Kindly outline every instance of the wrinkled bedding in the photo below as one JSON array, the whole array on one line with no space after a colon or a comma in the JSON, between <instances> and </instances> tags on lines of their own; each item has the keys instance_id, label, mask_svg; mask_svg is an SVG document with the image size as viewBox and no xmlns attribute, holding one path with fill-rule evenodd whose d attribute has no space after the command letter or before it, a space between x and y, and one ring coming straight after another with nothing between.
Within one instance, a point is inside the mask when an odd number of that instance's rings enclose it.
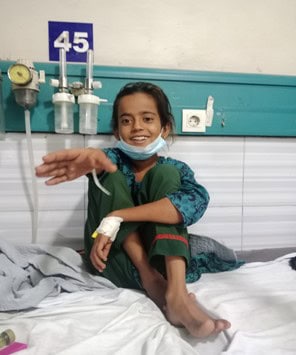
<instances>
[{"instance_id":1,"label":"wrinkled bedding","mask_svg":"<svg viewBox=\"0 0 296 355\"><path fill-rule=\"evenodd\" d=\"M233 324L230 329L214 337L202 341L193 338L184 330L170 325L160 311L144 293L138 291L115 288L107 284L91 289L83 288L74 292L62 292L48 295L34 307L20 311L0 312L0 332L8 328L14 329L16 340L27 344L28 348L19 353L23 355L43 354L84 355L102 354L106 355L123 354L143 354L147 355L156 354L196 354L209 355L222 354L233 355L296 354L296 271L291 268L289 262L296 252L268 262L247 263L236 270L202 275L198 281L188 285L188 289L196 294L198 302L213 315L228 319Z\"/></svg>"}]
</instances>

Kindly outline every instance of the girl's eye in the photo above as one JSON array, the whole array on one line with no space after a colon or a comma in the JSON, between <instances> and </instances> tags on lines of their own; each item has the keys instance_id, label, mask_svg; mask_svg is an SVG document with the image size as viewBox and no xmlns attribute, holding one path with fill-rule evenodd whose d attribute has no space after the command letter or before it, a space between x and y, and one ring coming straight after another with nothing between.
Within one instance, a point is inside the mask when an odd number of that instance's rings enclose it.
<instances>
[{"instance_id":1,"label":"girl's eye","mask_svg":"<svg viewBox=\"0 0 296 355\"><path fill-rule=\"evenodd\" d=\"M154 118L151 116L144 116L143 120L145 121L143 122L148 122L148 123L153 121Z\"/></svg>"},{"instance_id":2,"label":"girl's eye","mask_svg":"<svg viewBox=\"0 0 296 355\"><path fill-rule=\"evenodd\" d=\"M126 117L122 117L120 121L121 124L125 126L129 125L131 123L131 119Z\"/></svg>"}]
</instances>

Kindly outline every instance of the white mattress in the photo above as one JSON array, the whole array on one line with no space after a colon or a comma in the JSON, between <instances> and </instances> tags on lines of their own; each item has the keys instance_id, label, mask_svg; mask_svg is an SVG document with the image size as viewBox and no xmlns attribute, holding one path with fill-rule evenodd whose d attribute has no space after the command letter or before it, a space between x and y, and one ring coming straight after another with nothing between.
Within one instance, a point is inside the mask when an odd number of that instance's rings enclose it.
<instances>
[{"instance_id":1,"label":"white mattress","mask_svg":"<svg viewBox=\"0 0 296 355\"><path fill-rule=\"evenodd\" d=\"M56 297L43 300L36 309L19 312L0 313L0 331L10 328L16 332L17 341L27 343L28 348L18 353L24 355L67 354L71 355L118 354L128 355L135 354L168 354L172 355L191 354L213 355L218 354L237 355L242 354L259 355L296 354L296 271L290 268L288 261L296 252L269 262L249 263L234 271L214 274L204 274L198 282L188 285L188 289L196 294L198 301L214 315L228 319L233 325L228 331L213 338L202 341L193 338L183 329L178 329L170 325L156 306L141 292L123 289L86 291L67 294L63 293Z\"/></svg>"}]
</instances>

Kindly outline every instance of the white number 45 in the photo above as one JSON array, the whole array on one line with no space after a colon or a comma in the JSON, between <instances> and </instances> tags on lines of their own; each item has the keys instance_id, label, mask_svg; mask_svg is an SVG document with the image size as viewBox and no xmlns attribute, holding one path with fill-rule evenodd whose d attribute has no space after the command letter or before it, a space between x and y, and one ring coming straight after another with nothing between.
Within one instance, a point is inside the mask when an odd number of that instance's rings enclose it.
<instances>
[{"instance_id":1,"label":"white number 45","mask_svg":"<svg viewBox=\"0 0 296 355\"><path fill-rule=\"evenodd\" d=\"M79 53L83 53L89 50L89 43L87 39L88 37L88 33L86 32L74 32L73 45L73 50ZM57 48L64 48L67 53L72 47L72 43L70 42L69 35L69 31L64 31L60 33L60 35L55 39L54 43L54 47Z\"/></svg>"}]
</instances>

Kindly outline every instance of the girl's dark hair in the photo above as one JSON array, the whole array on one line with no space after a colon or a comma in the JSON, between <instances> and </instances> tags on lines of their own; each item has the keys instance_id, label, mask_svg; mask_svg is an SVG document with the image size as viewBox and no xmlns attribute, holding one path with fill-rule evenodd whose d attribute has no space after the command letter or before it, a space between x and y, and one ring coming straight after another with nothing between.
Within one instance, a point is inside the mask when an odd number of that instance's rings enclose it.
<instances>
[{"instance_id":1,"label":"girl's dark hair","mask_svg":"<svg viewBox=\"0 0 296 355\"><path fill-rule=\"evenodd\" d=\"M171 106L169 101L167 97L161 88L151 83L145 82L133 82L127 84L121 89L117 95L113 104L113 111L112 115L111 126L114 133L118 128L118 109L121 98L130 95L137 93L144 93L149 95L154 98L156 103L161 122L162 127L169 125L169 126L173 132L175 124L174 118L171 112Z\"/></svg>"}]
</instances>

